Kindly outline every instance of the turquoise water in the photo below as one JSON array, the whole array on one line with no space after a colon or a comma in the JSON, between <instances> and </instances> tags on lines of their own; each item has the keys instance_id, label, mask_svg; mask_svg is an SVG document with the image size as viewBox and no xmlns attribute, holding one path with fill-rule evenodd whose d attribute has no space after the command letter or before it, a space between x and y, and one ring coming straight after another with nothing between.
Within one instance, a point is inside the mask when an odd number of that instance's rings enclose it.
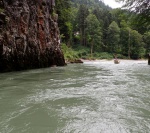
<instances>
[{"instance_id":1,"label":"turquoise water","mask_svg":"<svg viewBox=\"0 0 150 133\"><path fill-rule=\"evenodd\" d=\"M150 66L147 65L147 61L123 61L119 64L114 64L113 61L87 61L82 64L70 64L65 67L58 67L15 72L0 74L0 133L149 133L150 131Z\"/></svg>"}]
</instances>

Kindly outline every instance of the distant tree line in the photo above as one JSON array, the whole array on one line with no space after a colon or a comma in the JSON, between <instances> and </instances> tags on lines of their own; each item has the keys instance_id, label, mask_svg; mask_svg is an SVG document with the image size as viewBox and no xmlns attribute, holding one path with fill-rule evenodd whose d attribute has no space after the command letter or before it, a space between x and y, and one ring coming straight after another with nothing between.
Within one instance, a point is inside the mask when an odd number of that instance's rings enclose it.
<instances>
[{"instance_id":1,"label":"distant tree line","mask_svg":"<svg viewBox=\"0 0 150 133\"><path fill-rule=\"evenodd\" d=\"M137 59L145 57L150 51L150 24L148 24L148 21L144 22L139 25L136 18L141 17L141 14L125 9L112 9L104 4L102 1L96 0L56 0L56 13L59 15L58 20L61 36L61 41L69 47L76 48L81 46L85 49L90 49L89 53L91 56L97 53L106 52L112 54L117 54L123 57ZM146 20L147 15L142 15ZM143 10L142 14L145 12Z\"/></svg>"}]
</instances>

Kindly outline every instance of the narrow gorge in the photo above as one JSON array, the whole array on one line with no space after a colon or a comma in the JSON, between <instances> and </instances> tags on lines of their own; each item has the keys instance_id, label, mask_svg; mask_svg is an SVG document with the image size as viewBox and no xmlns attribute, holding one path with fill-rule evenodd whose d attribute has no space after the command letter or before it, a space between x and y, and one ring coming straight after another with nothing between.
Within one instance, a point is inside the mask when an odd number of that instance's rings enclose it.
<instances>
[{"instance_id":1,"label":"narrow gorge","mask_svg":"<svg viewBox=\"0 0 150 133\"><path fill-rule=\"evenodd\" d=\"M65 62L63 54L60 48L60 35L57 21L58 15L54 11L55 4L55 0L0 0L0 72L16 71L20 70L40 68L54 66L52 65L60 66L64 66Z\"/></svg>"}]
</instances>

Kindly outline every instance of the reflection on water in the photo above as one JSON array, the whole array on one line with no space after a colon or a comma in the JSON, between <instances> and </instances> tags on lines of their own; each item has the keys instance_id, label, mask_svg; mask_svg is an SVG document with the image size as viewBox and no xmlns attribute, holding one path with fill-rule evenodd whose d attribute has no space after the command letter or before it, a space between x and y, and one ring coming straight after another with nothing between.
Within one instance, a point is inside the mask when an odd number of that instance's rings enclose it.
<instances>
[{"instance_id":1,"label":"reflection on water","mask_svg":"<svg viewBox=\"0 0 150 133\"><path fill-rule=\"evenodd\" d=\"M113 64L113 61L87 61L82 64L70 64L65 67L59 67L24 71L0 74L0 133L80 133L78 132L85 133L148 133L150 130L150 83L150 67L148 66L146 61L123 61L119 64Z\"/></svg>"}]
</instances>

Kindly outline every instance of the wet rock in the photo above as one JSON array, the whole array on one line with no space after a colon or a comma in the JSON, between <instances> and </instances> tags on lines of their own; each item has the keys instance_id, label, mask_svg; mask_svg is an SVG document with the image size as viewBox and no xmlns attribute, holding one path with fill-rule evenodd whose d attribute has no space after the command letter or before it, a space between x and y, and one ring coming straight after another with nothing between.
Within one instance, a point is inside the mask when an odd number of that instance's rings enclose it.
<instances>
[{"instance_id":1,"label":"wet rock","mask_svg":"<svg viewBox=\"0 0 150 133\"><path fill-rule=\"evenodd\" d=\"M72 63L82 63L84 62L80 59L76 59L72 61L69 62Z\"/></svg>"},{"instance_id":2,"label":"wet rock","mask_svg":"<svg viewBox=\"0 0 150 133\"><path fill-rule=\"evenodd\" d=\"M54 9L55 1L53 0L0 0L0 6L1 10L0 15L0 72L13 71L20 70L37 68L53 66L53 65L60 66L65 65L64 57L60 48L60 39L58 26L57 21L58 15L54 13Z\"/></svg>"}]
</instances>

